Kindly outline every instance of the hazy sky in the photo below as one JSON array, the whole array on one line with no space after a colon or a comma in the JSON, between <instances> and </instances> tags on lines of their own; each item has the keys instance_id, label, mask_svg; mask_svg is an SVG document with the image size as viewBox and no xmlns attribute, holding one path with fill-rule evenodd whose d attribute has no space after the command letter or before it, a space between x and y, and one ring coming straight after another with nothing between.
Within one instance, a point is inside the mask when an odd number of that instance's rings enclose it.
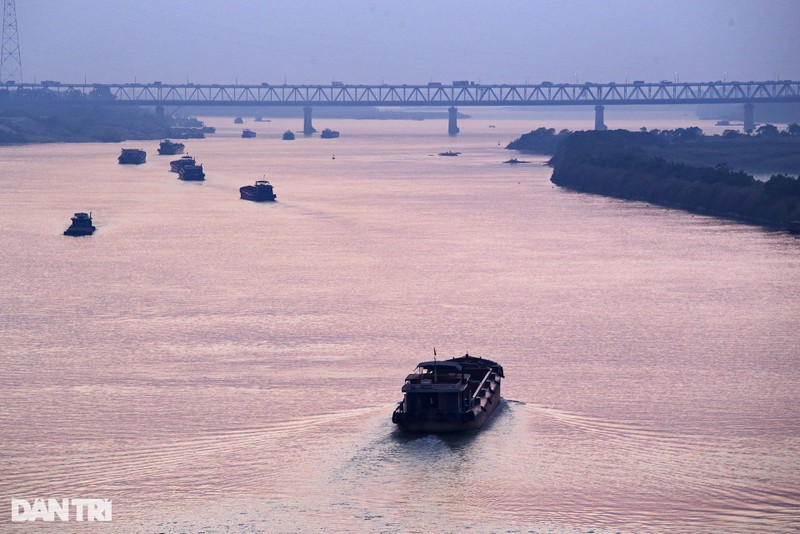
<instances>
[{"instance_id":1,"label":"hazy sky","mask_svg":"<svg viewBox=\"0 0 800 534\"><path fill-rule=\"evenodd\" d=\"M420 83L466 79L490 83L517 83L543 81L610 81L675 79L701 81L727 79L800 79L800 0L678 0L514 1L358 0L319 1L215 0L16 0L24 79L102 82L152 81L210 83L329 83L333 80L360 83Z\"/></svg>"}]
</instances>

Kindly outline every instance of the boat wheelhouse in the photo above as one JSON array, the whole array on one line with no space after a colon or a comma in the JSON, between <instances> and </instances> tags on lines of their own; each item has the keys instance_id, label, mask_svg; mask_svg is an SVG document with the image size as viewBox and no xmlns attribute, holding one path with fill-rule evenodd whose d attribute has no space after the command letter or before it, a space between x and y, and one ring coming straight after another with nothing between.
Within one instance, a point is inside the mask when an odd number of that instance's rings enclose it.
<instances>
[{"instance_id":1,"label":"boat wheelhouse","mask_svg":"<svg viewBox=\"0 0 800 534\"><path fill-rule=\"evenodd\" d=\"M257 133L249 129L244 129L241 136L243 138L255 138Z\"/></svg>"},{"instance_id":2,"label":"boat wheelhouse","mask_svg":"<svg viewBox=\"0 0 800 534\"><path fill-rule=\"evenodd\" d=\"M285 140L294 140L295 138L295 134L290 130L286 130L282 135L282 139Z\"/></svg>"},{"instance_id":3,"label":"boat wheelhouse","mask_svg":"<svg viewBox=\"0 0 800 534\"><path fill-rule=\"evenodd\" d=\"M504 376L502 366L496 362L467 354L462 357L441 361L427 361L419 363L415 371L407 376L402 389L404 397L393 413L392 420L403 431L417 433L444 433L477 429L483 426L500 403L501 380Z\"/></svg>"}]
</instances>

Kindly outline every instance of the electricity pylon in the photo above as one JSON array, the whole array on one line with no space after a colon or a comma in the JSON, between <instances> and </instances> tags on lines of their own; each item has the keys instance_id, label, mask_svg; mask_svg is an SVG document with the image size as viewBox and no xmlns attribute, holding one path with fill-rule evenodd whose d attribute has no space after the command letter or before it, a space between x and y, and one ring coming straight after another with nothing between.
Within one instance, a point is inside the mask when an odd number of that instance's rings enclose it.
<instances>
[{"instance_id":1,"label":"electricity pylon","mask_svg":"<svg viewBox=\"0 0 800 534\"><path fill-rule=\"evenodd\" d=\"M5 82L13 80L18 81L22 81L22 69L15 4L15 0L4 0L3 20L2 29L2 39L0 43L0 82Z\"/></svg>"}]
</instances>

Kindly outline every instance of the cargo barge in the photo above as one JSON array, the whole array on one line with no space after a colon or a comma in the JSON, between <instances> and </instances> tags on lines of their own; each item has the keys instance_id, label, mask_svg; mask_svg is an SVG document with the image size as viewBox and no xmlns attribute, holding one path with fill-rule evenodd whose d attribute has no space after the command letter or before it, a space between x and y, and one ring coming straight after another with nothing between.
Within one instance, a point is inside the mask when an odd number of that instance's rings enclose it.
<instances>
[{"instance_id":1,"label":"cargo barge","mask_svg":"<svg viewBox=\"0 0 800 534\"><path fill-rule=\"evenodd\" d=\"M399 403L392 416L392 420L402 431L414 433L444 433L465 431L481 428L491 416L501 402L501 380L504 376L503 367L496 362L467 354L465 356L441 361L425 361L418 364L416 370L407 376L402 389L405 398Z\"/></svg>"}]
</instances>

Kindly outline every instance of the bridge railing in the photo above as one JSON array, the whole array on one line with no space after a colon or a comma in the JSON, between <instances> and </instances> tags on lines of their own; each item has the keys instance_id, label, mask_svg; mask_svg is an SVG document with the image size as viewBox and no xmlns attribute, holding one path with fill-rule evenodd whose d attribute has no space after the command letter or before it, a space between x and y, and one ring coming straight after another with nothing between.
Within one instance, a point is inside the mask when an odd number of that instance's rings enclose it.
<instances>
[{"instance_id":1,"label":"bridge railing","mask_svg":"<svg viewBox=\"0 0 800 534\"><path fill-rule=\"evenodd\" d=\"M0 99L8 96L66 101L84 101L139 105L197 105L318 106L535 106L602 105L791 102L800 101L800 81L720 82L658 82L558 84L547 82L536 84L462 84L446 85L435 83L420 85L356 85L335 83L330 85L254 85L133 83L123 84L71 84L49 81L38 83L7 83L0 87Z\"/></svg>"}]
</instances>

